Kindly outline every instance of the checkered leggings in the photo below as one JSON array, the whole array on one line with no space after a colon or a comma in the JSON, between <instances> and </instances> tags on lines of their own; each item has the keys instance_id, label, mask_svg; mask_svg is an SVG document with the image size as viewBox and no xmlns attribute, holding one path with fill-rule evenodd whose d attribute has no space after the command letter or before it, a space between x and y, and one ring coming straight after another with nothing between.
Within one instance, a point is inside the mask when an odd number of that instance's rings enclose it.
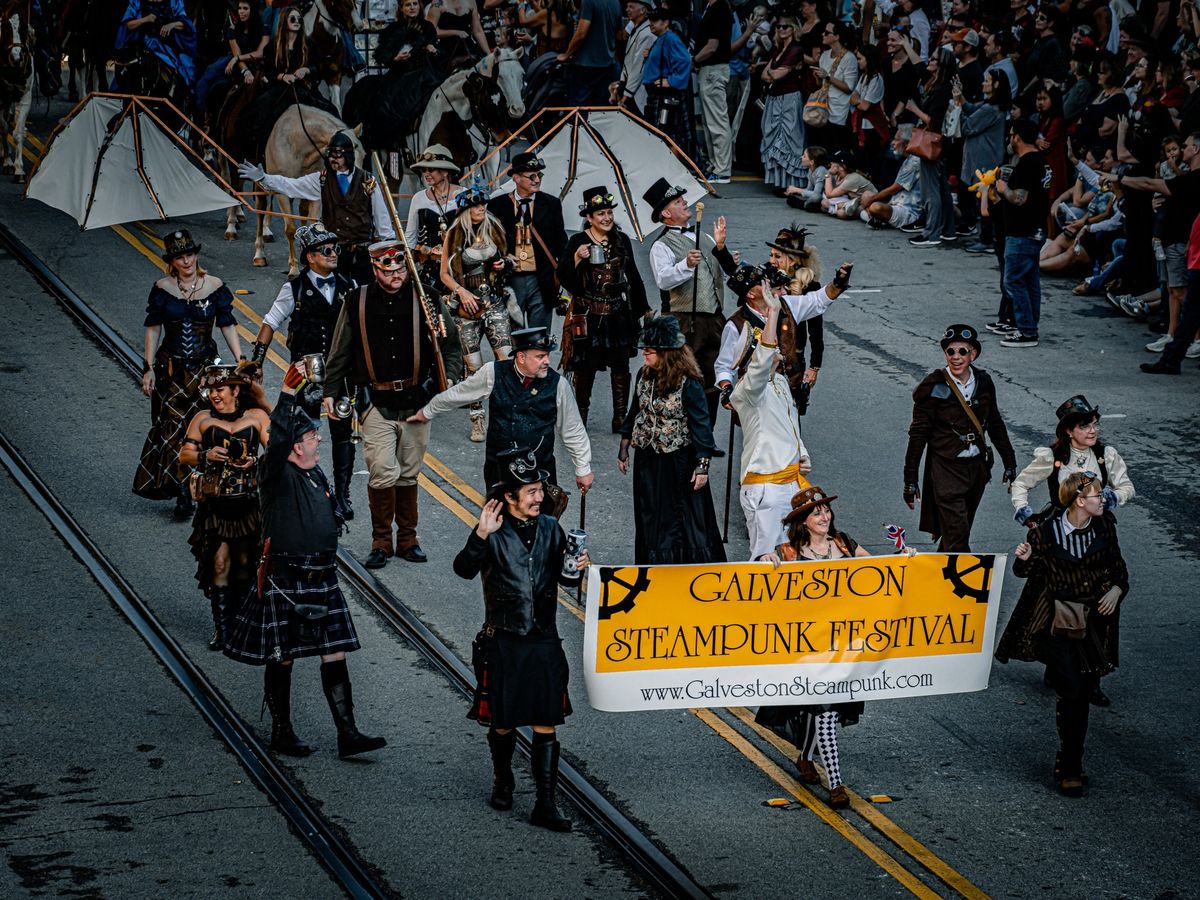
<instances>
[{"instance_id":1,"label":"checkered leggings","mask_svg":"<svg viewBox=\"0 0 1200 900\"><path fill-rule=\"evenodd\" d=\"M843 783L840 770L837 730L839 726L839 715L835 710L814 715L806 712L801 716L800 737L799 745L801 757L806 760L811 760L815 749L819 746L821 756L825 766L831 790Z\"/></svg>"}]
</instances>

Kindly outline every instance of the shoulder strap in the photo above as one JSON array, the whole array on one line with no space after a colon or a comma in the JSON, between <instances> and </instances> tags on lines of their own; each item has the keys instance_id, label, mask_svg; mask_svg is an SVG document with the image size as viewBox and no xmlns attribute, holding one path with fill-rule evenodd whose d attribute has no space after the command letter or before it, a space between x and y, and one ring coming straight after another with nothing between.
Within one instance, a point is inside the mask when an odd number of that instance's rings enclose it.
<instances>
[{"instance_id":1,"label":"shoulder strap","mask_svg":"<svg viewBox=\"0 0 1200 900\"><path fill-rule=\"evenodd\" d=\"M366 303L368 286L364 285L360 288L359 301L359 315L360 337L369 381L373 383L377 381L374 371L367 333L366 320Z\"/></svg>"},{"instance_id":2,"label":"shoulder strap","mask_svg":"<svg viewBox=\"0 0 1200 900\"><path fill-rule=\"evenodd\" d=\"M982 425L962 393L957 383L947 370L943 368L941 371L944 377L975 429L981 440L986 441L986 436Z\"/></svg>"}]
</instances>

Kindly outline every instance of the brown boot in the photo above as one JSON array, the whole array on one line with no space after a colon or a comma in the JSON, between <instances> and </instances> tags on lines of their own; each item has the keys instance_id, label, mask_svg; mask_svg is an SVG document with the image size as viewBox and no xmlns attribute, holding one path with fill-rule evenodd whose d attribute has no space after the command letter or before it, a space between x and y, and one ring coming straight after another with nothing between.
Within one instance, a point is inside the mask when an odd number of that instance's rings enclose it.
<instances>
[{"instance_id":1,"label":"brown boot","mask_svg":"<svg viewBox=\"0 0 1200 900\"><path fill-rule=\"evenodd\" d=\"M820 784L820 777L818 771L813 761L799 757L796 759L796 766L800 774L801 781L806 784Z\"/></svg>"},{"instance_id":2,"label":"brown boot","mask_svg":"<svg viewBox=\"0 0 1200 900\"><path fill-rule=\"evenodd\" d=\"M368 487L368 499L372 525L372 550L364 564L369 568L382 568L393 554L392 523L395 517L395 508L394 489Z\"/></svg>"},{"instance_id":3,"label":"brown boot","mask_svg":"<svg viewBox=\"0 0 1200 900\"><path fill-rule=\"evenodd\" d=\"M611 430L614 434L619 433L627 412L629 401L629 393L632 375L628 372L623 373L611 372L611 382L613 401L613 414L611 424Z\"/></svg>"},{"instance_id":4,"label":"brown boot","mask_svg":"<svg viewBox=\"0 0 1200 900\"><path fill-rule=\"evenodd\" d=\"M844 809L849 807L850 801L845 785L839 785L831 790L829 798L829 804L832 809Z\"/></svg>"},{"instance_id":5,"label":"brown boot","mask_svg":"<svg viewBox=\"0 0 1200 900\"><path fill-rule=\"evenodd\" d=\"M396 555L410 562L422 563L427 561L427 556L419 545L417 535L418 513L418 489L415 485L394 487L396 534Z\"/></svg>"},{"instance_id":6,"label":"brown boot","mask_svg":"<svg viewBox=\"0 0 1200 900\"><path fill-rule=\"evenodd\" d=\"M587 425L591 398L593 391L596 373L593 369L581 369L572 372L572 378L577 404L583 424Z\"/></svg>"}]
</instances>

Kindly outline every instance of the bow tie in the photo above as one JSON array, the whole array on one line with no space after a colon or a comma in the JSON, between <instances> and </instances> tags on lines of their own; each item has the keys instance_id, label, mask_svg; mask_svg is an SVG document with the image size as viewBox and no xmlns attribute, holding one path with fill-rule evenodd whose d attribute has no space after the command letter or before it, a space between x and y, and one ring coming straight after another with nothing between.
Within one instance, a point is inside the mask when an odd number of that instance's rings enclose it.
<instances>
[{"instance_id":1,"label":"bow tie","mask_svg":"<svg viewBox=\"0 0 1200 900\"><path fill-rule=\"evenodd\" d=\"M333 286L337 280L335 275L324 277L316 277L313 279L315 284L318 289L322 289Z\"/></svg>"},{"instance_id":2,"label":"bow tie","mask_svg":"<svg viewBox=\"0 0 1200 900\"><path fill-rule=\"evenodd\" d=\"M681 233L688 233L694 230L692 226L669 226L669 230L675 231Z\"/></svg>"}]
</instances>

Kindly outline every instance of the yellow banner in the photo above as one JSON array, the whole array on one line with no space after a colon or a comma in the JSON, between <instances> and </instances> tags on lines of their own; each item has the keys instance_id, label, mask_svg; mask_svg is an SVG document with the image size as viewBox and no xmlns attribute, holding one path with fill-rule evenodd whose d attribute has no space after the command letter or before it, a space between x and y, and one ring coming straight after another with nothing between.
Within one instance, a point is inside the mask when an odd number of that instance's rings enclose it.
<instances>
[{"instance_id":1,"label":"yellow banner","mask_svg":"<svg viewBox=\"0 0 1200 900\"><path fill-rule=\"evenodd\" d=\"M898 695L893 685L882 684L886 696L976 690L986 685L1005 557L997 555L924 555L786 563L776 569L765 563L718 564L709 566L592 567L589 572L585 659L590 694L607 677L611 686L626 680L627 686L667 684L647 674L682 671L741 678L751 670L779 677L819 675L833 680L879 674L890 666L893 674L950 674L967 661L974 674L957 686L946 680L936 687L923 677ZM638 704L614 706L594 703L600 708L648 708ZM675 706L727 704L683 702Z\"/></svg>"}]
</instances>

